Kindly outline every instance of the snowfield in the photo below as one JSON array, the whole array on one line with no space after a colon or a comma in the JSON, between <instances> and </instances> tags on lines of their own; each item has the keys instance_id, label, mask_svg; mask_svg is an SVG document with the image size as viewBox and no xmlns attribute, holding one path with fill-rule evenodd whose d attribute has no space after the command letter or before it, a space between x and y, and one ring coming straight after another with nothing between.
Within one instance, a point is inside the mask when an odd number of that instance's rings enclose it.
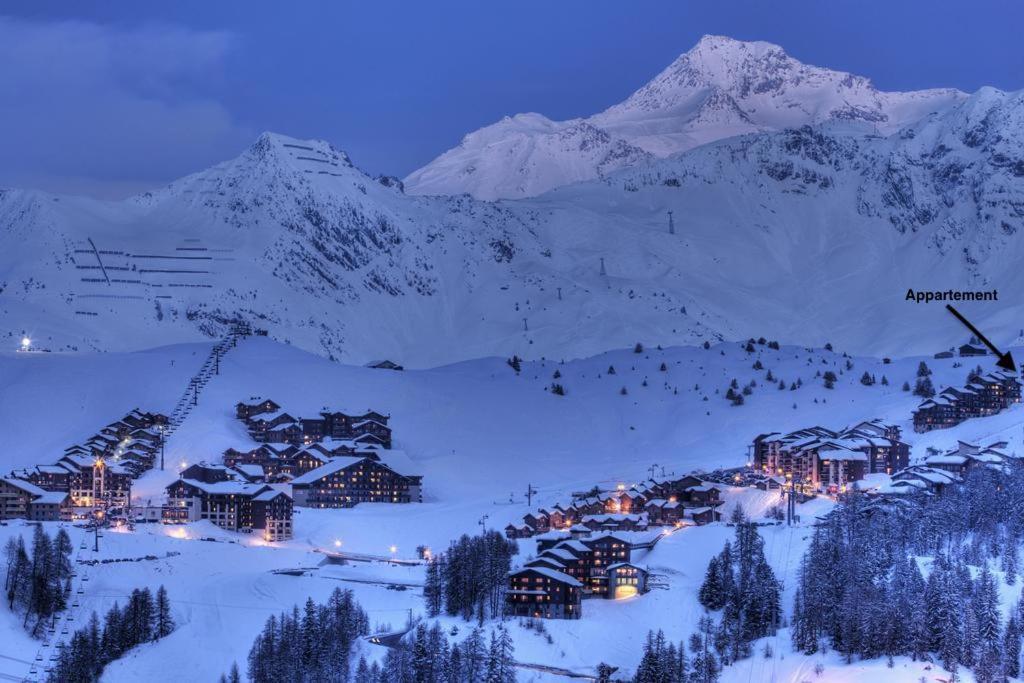
<instances>
[{"instance_id":1,"label":"snowfield","mask_svg":"<svg viewBox=\"0 0 1024 683\"><path fill-rule=\"evenodd\" d=\"M308 597L324 599L334 587L351 588L381 631L401 629L409 617L422 615L421 567L388 565L387 558L412 559L419 544L441 549L459 535L516 522L528 509L523 496L529 483L539 490L533 506L567 501L574 490L640 481L653 471L676 472L744 464L749 441L758 433L816 424L838 427L875 416L901 423L915 459L929 446L953 447L956 440L1009 439L1011 452L1024 450L1021 407L950 430L916 436L907 421L917 400L899 386L913 379L919 359L850 358L825 350L757 345L751 354L740 344L615 351L576 361L525 361L518 376L502 358L482 359L433 369L398 372L343 365L265 338L248 338L228 354L191 415L167 445L168 471L144 474L132 492L139 500L156 502L182 462L217 461L223 449L250 444L232 405L256 394L273 398L294 414L310 414L325 406L346 410L376 409L390 414L396 447L406 451L424 478L424 504L361 505L349 510L296 510L294 540L270 546L256 536L226 532L204 522L182 527L138 524L134 532L105 530L97 555L81 529L71 529L79 556L86 559L158 557L154 560L108 563L82 569L88 580L72 625L82 623L90 610L102 611L136 587L166 585L180 628L164 641L137 649L107 670L104 681L210 679L237 661L243 666L250 643L268 616ZM84 438L132 406L168 411L210 347L195 343L126 354L4 353L0 358L5 390L0 407L0 423L7 437L3 469L56 461L65 446ZM687 638L701 612L695 596L707 563L733 533L724 523L678 530L636 560L664 578L665 588L622 602L587 600L582 621L545 623L553 642L515 623L512 628L518 661L590 674L600 660L629 671L636 665L647 629L662 628L673 641ZM901 659L889 670L884 661L842 666L834 656L805 657L791 653L785 629L771 642L776 658L757 656L727 669L723 680L815 681L813 670L820 660L829 681L931 680L944 674ZM801 527L763 526L767 558L785 585L785 609L791 608L794 577L814 519L832 504L822 498L800 506ZM3 607L0 675L24 677L38 648ZM731 487L725 512L738 503L758 517L777 501L776 494ZM928 359L936 386L962 383L970 366ZM733 407L722 397L732 377L741 385L758 382L743 406ZM319 567L326 551L340 550L381 560ZM814 373L831 369L840 376L835 390L825 389ZM803 381L795 392L763 381L768 370L788 382ZM563 680L555 674L523 668L519 680ZM15 520L0 529L0 541L31 529ZM567 394L560 397L546 391L556 369ZM865 371L891 383L864 387L858 380ZM383 657L383 647L364 643L366 657ZM534 553L533 540L520 541L520 558ZM1019 586L1003 590L1007 606L1019 591ZM445 625L458 625L462 638L471 625L448 619ZM303 569L301 577L273 572ZM405 584L408 590L389 590L386 584Z\"/></svg>"}]
</instances>

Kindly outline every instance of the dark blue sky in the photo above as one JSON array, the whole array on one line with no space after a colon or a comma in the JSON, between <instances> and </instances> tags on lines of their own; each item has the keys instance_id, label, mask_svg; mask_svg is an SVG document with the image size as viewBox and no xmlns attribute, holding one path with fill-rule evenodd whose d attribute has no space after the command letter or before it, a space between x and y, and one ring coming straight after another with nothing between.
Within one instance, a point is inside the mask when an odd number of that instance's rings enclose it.
<instances>
[{"instance_id":1,"label":"dark blue sky","mask_svg":"<svg viewBox=\"0 0 1024 683\"><path fill-rule=\"evenodd\" d=\"M344 149L368 172L404 175L458 142L463 134L509 114L535 110L555 119L591 114L621 100L708 33L776 42L801 61L865 75L885 90L951 86L970 91L986 84L1009 90L1024 88L1023 3L985 0L878 1L814 0L787 2L574 0L354 2L167 2L110 1L93 3L29 1L4 3L0 13L0 147L5 148L0 184L115 196L161 183L234 155L263 130L327 139Z\"/></svg>"}]
</instances>

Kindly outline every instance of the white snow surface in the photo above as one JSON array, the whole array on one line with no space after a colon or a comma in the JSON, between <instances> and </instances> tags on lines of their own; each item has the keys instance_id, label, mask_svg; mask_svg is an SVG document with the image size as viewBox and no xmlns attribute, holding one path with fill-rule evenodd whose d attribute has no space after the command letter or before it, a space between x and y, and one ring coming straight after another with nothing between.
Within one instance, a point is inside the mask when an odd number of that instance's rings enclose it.
<instances>
[{"instance_id":1,"label":"white snow surface","mask_svg":"<svg viewBox=\"0 0 1024 683\"><path fill-rule=\"evenodd\" d=\"M958 307L999 345L1020 336L1021 303L1008 295L1023 288L1021 220L1024 209L1024 94L984 89L958 104L885 136L864 133L849 121L735 137L530 199L492 203L460 197L410 197L391 179L370 179L329 143L266 134L239 157L129 201L106 202L17 190L0 191L0 338L12 350L26 333L40 349L131 350L222 335L232 320L245 319L278 339L347 363L387 357L409 367L427 367L485 356L584 357L640 342L669 345L762 335L797 344L834 344L869 355L929 353L966 341L965 330L938 305L906 302L907 290L998 290L998 305L963 303ZM677 234L667 231L671 210Z\"/></svg>"},{"instance_id":2,"label":"white snow surface","mask_svg":"<svg viewBox=\"0 0 1024 683\"><path fill-rule=\"evenodd\" d=\"M900 422L917 460L928 446L951 448L957 441L1009 440L1008 451L1022 452L1022 407L952 429L918 436L909 431L909 415L918 400L898 388L913 376L919 359L852 358L849 371L841 353L785 346L777 351L758 345L751 355L740 344L614 351L562 364L552 361L525 362L518 377L502 359L484 359L428 370L389 372L341 364L268 339L244 339L224 360L193 413L168 444L169 471L145 474L133 491L139 500L156 502L182 462L218 461L223 448L251 445L231 406L255 394L274 399L292 414L306 415L326 406L344 410L375 409L390 414L397 448L405 450L424 475L424 504L361 505L349 510L297 510L294 540L269 546L253 536L223 531L203 522L179 528L140 524L133 533L105 532L98 558L158 556L158 560L105 564L84 571L89 578L74 624L80 624L91 610L105 610L135 587L167 585L179 628L170 638L137 649L107 670L104 681L208 679L244 657L266 617L310 596L321 600L336 586L353 589L375 625L399 628L410 614L420 615L422 570L377 562L316 569L323 549L384 557L413 558L418 544L443 549L454 536L478 531L481 518L492 529L520 519L528 509L522 495L529 483L539 490L534 507L566 502L573 491L642 480L653 463L675 472L745 463L749 441L758 433L818 424L835 428L873 417ZM5 391L0 401L0 424L10 445L2 454L4 469L53 462L67 444L83 439L130 407L167 411L210 346L190 343L138 353L3 353L0 362ZM665 575L669 588L621 602L587 600L582 621L546 623L554 643L512 622L518 661L592 673L599 660L632 671L648 628L663 628L671 639L685 639L701 613L695 596L707 562L733 533L724 523L676 531L638 561ZM891 671L882 660L846 666L832 656L807 658L790 652L786 632L771 641L778 658L755 657L728 669L723 680L805 680L820 659L831 681L916 680L944 674L901 659ZM809 523L832 504L822 498L801 507L803 527L765 527L767 557L786 584L785 606L791 608L796 567L810 534ZM0 608L0 674L24 676L36 647L5 608ZM728 487L726 513L739 502L756 517L777 501L776 494ZM969 366L954 367L955 360L930 361L936 385L962 383ZM722 396L731 379L759 382L743 407L730 407ZM763 381L768 370L788 382L801 378L804 386L794 392ZM825 390L815 373L829 369L840 375L835 390ZM560 398L545 391L556 368L568 393ZM553 675L523 668L520 681L564 680ZM14 521L0 529L0 541L31 529ZM891 383L866 387L857 382L864 370ZM311 567L306 576L278 575L273 569ZM533 541L521 541L520 558L534 553ZM414 584L408 591L386 590L387 583ZM382 648L365 644L367 657L382 657ZM1020 588L1003 586L1007 606ZM83 530L71 529L77 547ZM616 624L614 640L607 637L609 624ZM91 545L78 554L92 559ZM471 625L459 622L462 638ZM757 358L766 369L751 368Z\"/></svg>"}]
</instances>

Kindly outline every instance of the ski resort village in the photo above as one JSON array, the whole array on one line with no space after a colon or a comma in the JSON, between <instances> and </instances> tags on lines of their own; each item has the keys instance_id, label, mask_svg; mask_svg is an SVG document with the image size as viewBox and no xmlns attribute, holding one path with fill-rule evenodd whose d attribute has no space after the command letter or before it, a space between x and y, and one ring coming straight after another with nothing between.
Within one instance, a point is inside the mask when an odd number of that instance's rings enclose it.
<instances>
[{"instance_id":1,"label":"ski resort village","mask_svg":"<svg viewBox=\"0 0 1024 683\"><path fill-rule=\"evenodd\" d=\"M1024 379L1024 95L1018 3L806 3L589 2L453 3L71 3L6 3L0 22L0 388L0 683L1010 683L1024 683Z\"/></svg>"},{"instance_id":2,"label":"ski resort village","mask_svg":"<svg viewBox=\"0 0 1024 683\"><path fill-rule=\"evenodd\" d=\"M182 675L232 677L233 666L254 680L281 680L280 666L348 667L357 681L393 680L428 665L415 655L422 645L435 667L497 667L520 680L644 680L646 666L679 666L677 680L769 679L772 672L815 677L843 667L870 681L896 671L918 678L954 668L929 646L933 631L932 581L969 582L949 626L982 648L982 635L968 633L959 616L985 589L1003 597L991 605L1012 631L1018 617L1003 603L1020 592L1016 557L981 539L956 547L958 516L974 492L995 503L971 515L1000 515L999 499L1015 494L1023 449L1019 381L984 358L875 359L754 339L675 348L635 347L575 361L491 359L422 371L337 364L234 326L219 343L172 346L140 353L75 356L20 349L0 356L15 401L7 401L5 431L20 447L0 485L8 586L4 620L12 635L0 658L4 675L32 680L73 680L77 666L101 667L103 678L157 679L167 657L181 657ZM872 595L851 558L853 575L812 582L811 565L860 518L900 525L918 560L899 596ZM879 646L869 624L861 642L839 642L814 590L847 597L856 588L879 609L897 598L920 612L923 633ZM329 661L269 643L292 629L338 629ZM148 619L150 633L138 644L88 651L89 628L105 634L116 619ZM937 401L970 395L950 425L921 422ZM92 379L117 369L125 378L102 388ZM963 576L950 564L954 552L975 569ZM992 544L1014 531L993 519ZM341 627L328 617L343 608L354 615ZM53 578L32 579L45 559ZM146 616L126 614L134 595ZM734 603L740 586L752 596Z\"/></svg>"}]
</instances>

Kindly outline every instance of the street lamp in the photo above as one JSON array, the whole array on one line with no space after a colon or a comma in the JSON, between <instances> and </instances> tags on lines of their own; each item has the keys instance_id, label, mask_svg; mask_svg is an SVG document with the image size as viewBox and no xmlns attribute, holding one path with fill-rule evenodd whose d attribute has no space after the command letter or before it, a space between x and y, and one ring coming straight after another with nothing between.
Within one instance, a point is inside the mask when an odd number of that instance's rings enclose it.
<instances>
[{"instance_id":1,"label":"street lamp","mask_svg":"<svg viewBox=\"0 0 1024 683\"><path fill-rule=\"evenodd\" d=\"M31 347L31 340L28 336L24 336L21 340L21 351L29 351Z\"/></svg>"}]
</instances>

